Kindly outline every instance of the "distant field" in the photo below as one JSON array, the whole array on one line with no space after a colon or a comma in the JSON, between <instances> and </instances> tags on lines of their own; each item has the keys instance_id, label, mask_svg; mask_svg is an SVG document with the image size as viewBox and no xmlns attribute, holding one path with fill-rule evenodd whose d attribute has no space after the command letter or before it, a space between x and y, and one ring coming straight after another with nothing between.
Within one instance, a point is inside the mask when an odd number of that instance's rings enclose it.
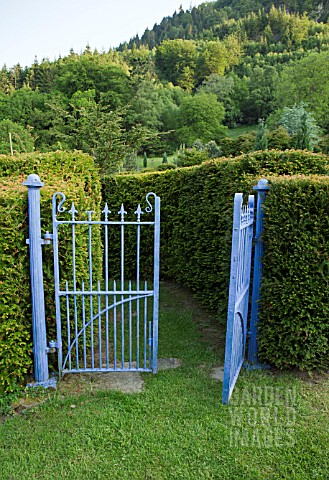
<instances>
[{"instance_id":1,"label":"distant field","mask_svg":"<svg viewBox=\"0 0 329 480\"><path fill-rule=\"evenodd\" d=\"M229 129L227 132L227 136L228 136L234 139L243 134L250 133L253 131L256 131L257 127L257 125L250 125L246 126L240 126L233 129Z\"/></svg>"}]
</instances>

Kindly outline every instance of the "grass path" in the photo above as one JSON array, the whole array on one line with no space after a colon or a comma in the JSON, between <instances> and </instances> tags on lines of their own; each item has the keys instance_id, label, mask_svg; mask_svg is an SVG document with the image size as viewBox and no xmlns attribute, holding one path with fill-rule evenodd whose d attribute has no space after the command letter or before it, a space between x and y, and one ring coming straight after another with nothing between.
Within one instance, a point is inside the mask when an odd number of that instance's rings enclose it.
<instances>
[{"instance_id":1,"label":"grass path","mask_svg":"<svg viewBox=\"0 0 329 480\"><path fill-rule=\"evenodd\" d=\"M300 379L288 373L280 374L270 371L242 372L229 407L220 404L221 385L210 377L211 368L223 362L223 333L191 299L188 293L171 285L162 285L160 322L159 357L179 357L183 362L181 368L159 372L157 375L145 374L145 392L133 395L110 391L104 392L92 392L78 396L47 392L47 401L23 415L10 418L0 425L0 479L111 479L175 479L240 479L327 479L329 475L329 383L324 378L311 382Z\"/></svg>"}]
</instances>

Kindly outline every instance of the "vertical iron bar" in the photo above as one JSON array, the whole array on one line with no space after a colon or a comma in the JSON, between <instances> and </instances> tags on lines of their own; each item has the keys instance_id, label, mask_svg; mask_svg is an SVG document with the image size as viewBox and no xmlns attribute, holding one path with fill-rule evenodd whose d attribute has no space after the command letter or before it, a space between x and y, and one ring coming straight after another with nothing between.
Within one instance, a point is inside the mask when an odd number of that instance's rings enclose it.
<instances>
[{"instance_id":1,"label":"vertical iron bar","mask_svg":"<svg viewBox=\"0 0 329 480\"><path fill-rule=\"evenodd\" d=\"M99 365L101 369L102 367L102 341L101 322L101 314L100 316L101 308L101 296L99 292L98 297L98 332L99 352ZM102 291L101 290L100 282L98 280L98 292Z\"/></svg>"},{"instance_id":2,"label":"vertical iron bar","mask_svg":"<svg viewBox=\"0 0 329 480\"><path fill-rule=\"evenodd\" d=\"M109 314L108 310L109 304L108 292L109 286L109 281L108 258L108 226L109 225L105 224L105 245L104 243L105 251L105 289L106 293L105 298L106 314L106 327L105 325L106 333L106 367L108 370L109 366L109 336L108 332L109 326ZM106 219L107 221L107 216Z\"/></svg>"},{"instance_id":3,"label":"vertical iron bar","mask_svg":"<svg viewBox=\"0 0 329 480\"><path fill-rule=\"evenodd\" d=\"M69 300L69 296L70 295L66 294L66 306L67 326L67 344L69 355L68 359L69 361L69 370L73 369L72 368L71 361L71 347L70 349L71 344L71 340L70 323L70 313ZM66 282L66 292L68 292L69 291L68 282L67 280Z\"/></svg>"},{"instance_id":4,"label":"vertical iron bar","mask_svg":"<svg viewBox=\"0 0 329 480\"><path fill-rule=\"evenodd\" d=\"M86 323L85 301L85 297L84 293L83 293L85 289L84 282L82 282L82 318L83 338L83 345L84 365L84 369L88 368L87 367L86 348L86 331L85 327Z\"/></svg>"},{"instance_id":5,"label":"vertical iron bar","mask_svg":"<svg viewBox=\"0 0 329 480\"><path fill-rule=\"evenodd\" d=\"M113 314L114 318L113 319L114 325L113 329L114 343L113 347L114 351L114 370L116 370L117 366L117 341L116 322L117 318L116 309L116 293L115 295L116 289L116 282L114 279L113 286L114 296L113 300L114 304L114 310Z\"/></svg>"},{"instance_id":6,"label":"vertical iron bar","mask_svg":"<svg viewBox=\"0 0 329 480\"><path fill-rule=\"evenodd\" d=\"M121 308L121 358L122 370L124 367L124 332L124 306L123 299L124 301L124 296L125 295L121 294L121 303L122 301ZM125 291L124 290L124 225L122 222L121 227L121 292Z\"/></svg>"},{"instance_id":7,"label":"vertical iron bar","mask_svg":"<svg viewBox=\"0 0 329 480\"><path fill-rule=\"evenodd\" d=\"M159 278L160 270L159 272L160 254L160 198L157 196L155 196L155 209L154 232L154 275L153 288L154 292L153 311L153 350L152 367L153 373L157 373L157 365L158 343L158 315L159 293Z\"/></svg>"},{"instance_id":8,"label":"vertical iron bar","mask_svg":"<svg viewBox=\"0 0 329 480\"><path fill-rule=\"evenodd\" d=\"M144 301L144 369L148 368L147 367L147 297L145 293ZM145 280L144 287L145 292L146 292L147 288L147 283Z\"/></svg>"},{"instance_id":9,"label":"vertical iron bar","mask_svg":"<svg viewBox=\"0 0 329 480\"><path fill-rule=\"evenodd\" d=\"M131 295L129 292L129 369L133 368L132 367L132 306ZM131 281L129 281L129 287L128 285L129 291L130 293L131 291Z\"/></svg>"},{"instance_id":10,"label":"vertical iron bar","mask_svg":"<svg viewBox=\"0 0 329 480\"><path fill-rule=\"evenodd\" d=\"M56 198L57 194L54 194L52 200L52 211L53 233L53 244L54 266L54 274L55 296L56 318L57 343L58 357L58 363L59 379L62 375L63 363L62 340L61 317L61 307L60 303L61 301L59 293L60 289L60 280L59 263L58 240L57 208ZM65 202L65 196L61 193L63 200Z\"/></svg>"},{"instance_id":11,"label":"vertical iron bar","mask_svg":"<svg viewBox=\"0 0 329 480\"><path fill-rule=\"evenodd\" d=\"M148 337L149 353L148 351L149 357L149 367L151 370L152 366L152 323L153 322L149 321L149 332Z\"/></svg>"},{"instance_id":12,"label":"vertical iron bar","mask_svg":"<svg viewBox=\"0 0 329 480\"><path fill-rule=\"evenodd\" d=\"M72 261L73 279L74 301L74 320L75 328L76 350L76 368L79 369L78 344L78 334L77 311L77 305L76 286L76 254L75 229L75 225L76 224L72 223ZM72 213L72 221L74 218L74 213ZM72 210L74 211L73 204L72 206Z\"/></svg>"},{"instance_id":13,"label":"vertical iron bar","mask_svg":"<svg viewBox=\"0 0 329 480\"><path fill-rule=\"evenodd\" d=\"M136 287L137 293L139 296L140 284L140 224L138 224L137 227L137 244L136 249L137 247L136 256ZM139 328L140 308L140 302L139 298L137 298L136 305L136 368L139 368Z\"/></svg>"},{"instance_id":14,"label":"vertical iron bar","mask_svg":"<svg viewBox=\"0 0 329 480\"><path fill-rule=\"evenodd\" d=\"M136 304L136 367L138 370L139 366L139 300L137 297Z\"/></svg>"},{"instance_id":15,"label":"vertical iron bar","mask_svg":"<svg viewBox=\"0 0 329 480\"><path fill-rule=\"evenodd\" d=\"M90 301L90 321L93 317L93 297L92 292L93 288L92 267L92 227L90 223L88 226L88 246L89 268L89 279ZM91 365L93 369L94 367L94 340L93 325L93 321L91 321L90 326L91 352ZM92 213L88 212L89 217L89 221L91 218L91 214Z\"/></svg>"},{"instance_id":16,"label":"vertical iron bar","mask_svg":"<svg viewBox=\"0 0 329 480\"><path fill-rule=\"evenodd\" d=\"M32 313L33 345L34 361L34 375L37 383L44 383L49 380L46 333L44 294L42 260L42 250L41 246L43 242L41 238L40 190L44 184L40 180L39 175L31 174L23 184L28 187L28 205L29 227L30 274L31 279Z\"/></svg>"},{"instance_id":17,"label":"vertical iron bar","mask_svg":"<svg viewBox=\"0 0 329 480\"><path fill-rule=\"evenodd\" d=\"M262 237L263 231L263 223L264 217L263 204L266 198L266 196L270 187L266 179L261 179L254 188L258 193L257 200L256 227L255 242L254 265L251 312L250 329L250 335L248 349L248 363L256 368L260 368L261 366L258 357L258 344L257 339L259 310L260 290L262 275L262 270L263 266L262 261L263 253L264 249Z\"/></svg>"}]
</instances>

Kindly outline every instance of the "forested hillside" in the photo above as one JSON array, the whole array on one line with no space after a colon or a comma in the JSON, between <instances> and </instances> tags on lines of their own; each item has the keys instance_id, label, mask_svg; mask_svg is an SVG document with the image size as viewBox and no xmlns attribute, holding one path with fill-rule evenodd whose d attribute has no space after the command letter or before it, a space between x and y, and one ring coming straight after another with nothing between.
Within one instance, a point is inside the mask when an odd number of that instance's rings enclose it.
<instances>
[{"instance_id":1,"label":"forested hillside","mask_svg":"<svg viewBox=\"0 0 329 480\"><path fill-rule=\"evenodd\" d=\"M316 0L219 0L213 2L206 2L197 7L194 7L189 10L185 11L181 8L171 16L163 18L159 24L155 24L152 30L146 29L144 33L140 38L136 36L127 43L120 45L120 49L127 46L130 48L134 45L146 44L152 48L166 39L184 38L185 39L208 39L227 34L227 29L231 30L233 28L236 32L244 23L246 18L253 17L253 13L261 13L262 17L274 8L293 14L301 15L305 13L309 19L319 22L328 22L329 12L329 4L326 0L322 1ZM262 24L257 27L258 33L266 27Z\"/></svg>"},{"instance_id":2,"label":"forested hillside","mask_svg":"<svg viewBox=\"0 0 329 480\"><path fill-rule=\"evenodd\" d=\"M219 0L215 2L208 2L165 18L151 30L119 47L105 52L92 51L88 46L81 54L71 51L69 55L52 62L47 59L37 60L30 66L3 67L0 72L0 153L22 152L78 149L93 155L103 172L114 172L136 168L136 154L161 155L179 150L178 158L187 146L193 163L213 156L234 155L255 149L274 148L307 148L311 150L329 152L329 24L319 21L327 19L327 6L316 2L291 0L274 4L257 0L248 2ZM232 139L231 128L252 125L255 131Z\"/></svg>"}]
</instances>

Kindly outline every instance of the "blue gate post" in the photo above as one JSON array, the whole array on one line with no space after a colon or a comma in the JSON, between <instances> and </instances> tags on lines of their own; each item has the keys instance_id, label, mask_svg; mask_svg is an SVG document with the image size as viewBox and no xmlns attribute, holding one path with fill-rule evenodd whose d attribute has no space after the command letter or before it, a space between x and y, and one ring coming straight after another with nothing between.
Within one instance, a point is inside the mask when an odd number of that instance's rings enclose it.
<instances>
[{"instance_id":1,"label":"blue gate post","mask_svg":"<svg viewBox=\"0 0 329 480\"><path fill-rule=\"evenodd\" d=\"M248 363L249 368L263 368L258 359L258 344L257 340L258 328L260 290L262 275L262 269L263 267L262 260L264 249L262 237L264 216L263 205L268 191L270 187L266 179L261 179L253 189L258 192L257 199L256 227L255 242L254 265L251 313L248 350Z\"/></svg>"},{"instance_id":2,"label":"blue gate post","mask_svg":"<svg viewBox=\"0 0 329 480\"><path fill-rule=\"evenodd\" d=\"M153 373L157 373L158 342L158 315L159 293L159 282L160 272L159 268L160 256L160 197L154 195L155 199L155 204L154 208L155 212L154 223L155 228L154 235L154 279L153 286L154 292L153 315L153 346L152 369Z\"/></svg>"},{"instance_id":3,"label":"blue gate post","mask_svg":"<svg viewBox=\"0 0 329 480\"><path fill-rule=\"evenodd\" d=\"M27 242L30 252L30 272L31 286L32 308L32 325L33 343L34 365L34 375L36 383L30 384L27 386L42 386L46 387L55 385L55 379L49 380L48 363L48 352L46 334L43 278L42 257L42 245L49 242L41 238L40 192L41 188L44 184L36 174L31 174L23 184L28 187L28 207L29 229L29 238Z\"/></svg>"}]
</instances>

